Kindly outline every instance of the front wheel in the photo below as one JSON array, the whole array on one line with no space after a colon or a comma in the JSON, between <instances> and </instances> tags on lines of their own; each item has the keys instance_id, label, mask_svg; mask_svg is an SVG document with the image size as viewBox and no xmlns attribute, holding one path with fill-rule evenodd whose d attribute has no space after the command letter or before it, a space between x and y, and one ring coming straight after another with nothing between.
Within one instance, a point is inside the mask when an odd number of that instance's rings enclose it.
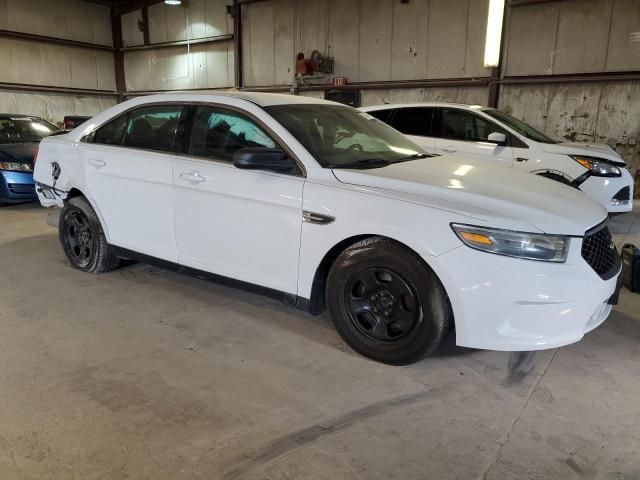
<instances>
[{"instance_id":1,"label":"front wheel","mask_svg":"<svg viewBox=\"0 0 640 480\"><path fill-rule=\"evenodd\" d=\"M65 203L60 215L59 224L59 238L68 261L72 267L85 272L102 273L116 269L119 264L119 258L114 253L112 248L107 242L98 218L90 203L83 197L75 197Z\"/></svg>"},{"instance_id":2,"label":"front wheel","mask_svg":"<svg viewBox=\"0 0 640 480\"><path fill-rule=\"evenodd\" d=\"M398 365L414 363L435 350L448 330L453 321L450 303L443 286L433 271L414 253L399 243L380 237L373 237L354 244L341 254L332 267L327 280L327 304L337 331L353 349L365 356L383 363Z\"/></svg>"}]
</instances>

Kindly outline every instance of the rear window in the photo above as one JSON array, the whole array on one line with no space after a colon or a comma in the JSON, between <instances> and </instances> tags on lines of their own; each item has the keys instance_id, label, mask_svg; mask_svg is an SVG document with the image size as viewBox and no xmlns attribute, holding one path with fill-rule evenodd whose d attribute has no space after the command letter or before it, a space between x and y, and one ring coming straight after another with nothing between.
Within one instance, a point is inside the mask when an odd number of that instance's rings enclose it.
<instances>
[{"instance_id":1,"label":"rear window","mask_svg":"<svg viewBox=\"0 0 640 480\"><path fill-rule=\"evenodd\" d=\"M15 143L36 142L60 130L53 125L41 119L32 117L21 117L17 116L8 118L0 118L0 143Z\"/></svg>"},{"instance_id":2,"label":"rear window","mask_svg":"<svg viewBox=\"0 0 640 480\"><path fill-rule=\"evenodd\" d=\"M391 123L392 127L407 135L422 136L432 136L432 125L434 110L436 109L429 107L408 107L397 109Z\"/></svg>"}]
</instances>

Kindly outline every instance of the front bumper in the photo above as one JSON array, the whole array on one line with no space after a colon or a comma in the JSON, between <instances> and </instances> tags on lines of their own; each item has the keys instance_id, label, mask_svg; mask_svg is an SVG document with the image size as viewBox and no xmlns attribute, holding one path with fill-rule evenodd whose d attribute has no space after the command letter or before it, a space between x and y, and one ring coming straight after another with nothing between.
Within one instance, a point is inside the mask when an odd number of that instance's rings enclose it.
<instances>
[{"instance_id":1,"label":"front bumper","mask_svg":"<svg viewBox=\"0 0 640 480\"><path fill-rule=\"evenodd\" d=\"M0 170L0 202L11 203L29 202L37 200L37 196L35 190L34 182L32 173L17 172Z\"/></svg>"},{"instance_id":2,"label":"front bumper","mask_svg":"<svg viewBox=\"0 0 640 480\"><path fill-rule=\"evenodd\" d=\"M461 246L441 256L424 258L440 278L450 298L455 318L456 343L461 346L493 350L514 351L542 350L571 344L581 339L584 334L600 325L608 316L611 310L608 301L616 291L617 275L606 281L601 279L581 256L582 238L573 238L567 262L561 264L525 260L492 254Z\"/></svg>"},{"instance_id":3,"label":"front bumper","mask_svg":"<svg viewBox=\"0 0 640 480\"><path fill-rule=\"evenodd\" d=\"M602 205L611 213L625 213L632 210L634 181L628 169L621 169L622 175L619 177L602 177L592 176L586 179L578 188Z\"/></svg>"}]
</instances>

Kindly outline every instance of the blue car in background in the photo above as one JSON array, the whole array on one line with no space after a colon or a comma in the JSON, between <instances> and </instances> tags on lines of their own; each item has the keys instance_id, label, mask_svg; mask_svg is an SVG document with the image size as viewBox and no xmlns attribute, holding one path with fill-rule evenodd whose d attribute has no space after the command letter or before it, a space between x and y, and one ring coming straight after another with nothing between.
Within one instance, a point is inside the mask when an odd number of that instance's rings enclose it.
<instances>
[{"instance_id":1,"label":"blue car in background","mask_svg":"<svg viewBox=\"0 0 640 480\"><path fill-rule=\"evenodd\" d=\"M0 114L0 205L4 203L17 203L33 201L37 200L33 178L34 157L41 139L59 131L56 126L38 117L9 114Z\"/></svg>"}]
</instances>

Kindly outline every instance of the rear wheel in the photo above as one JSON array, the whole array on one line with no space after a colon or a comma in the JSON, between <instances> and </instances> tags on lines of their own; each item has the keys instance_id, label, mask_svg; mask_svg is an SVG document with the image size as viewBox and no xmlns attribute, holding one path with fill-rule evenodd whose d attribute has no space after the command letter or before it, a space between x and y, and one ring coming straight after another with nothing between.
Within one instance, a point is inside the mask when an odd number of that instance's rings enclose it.
<instances>
[{"instance_id":1,"label":"rear wheel","mask_svg":"<svg viewBox=\"0 0 640 480\"><path fill-rule=\"evenodd\" d=\"M119 258L114 253L112 248L107 242L98 218L90 203L83 197L75 197L65 203L60 215L59 226L59 237L65 254L72 267L85 272L102 273L116 269L119 264Z\"/></svg>"},{"instance_id":2,"label":"rear wheel","mask_svg":"<svg viewBox=\"0 0 640 480\"><path fill-rule=\"evenodd\" d=\"M437 277L419 257L403 245L386 238L374 237L354 244L342 253L331 268L327 282L327 304L337 331L352 348L363 355L384 363L398 365L416 362L436 349L452 322L452 311L444 288Z\"/></svg>"}]
</instances>

